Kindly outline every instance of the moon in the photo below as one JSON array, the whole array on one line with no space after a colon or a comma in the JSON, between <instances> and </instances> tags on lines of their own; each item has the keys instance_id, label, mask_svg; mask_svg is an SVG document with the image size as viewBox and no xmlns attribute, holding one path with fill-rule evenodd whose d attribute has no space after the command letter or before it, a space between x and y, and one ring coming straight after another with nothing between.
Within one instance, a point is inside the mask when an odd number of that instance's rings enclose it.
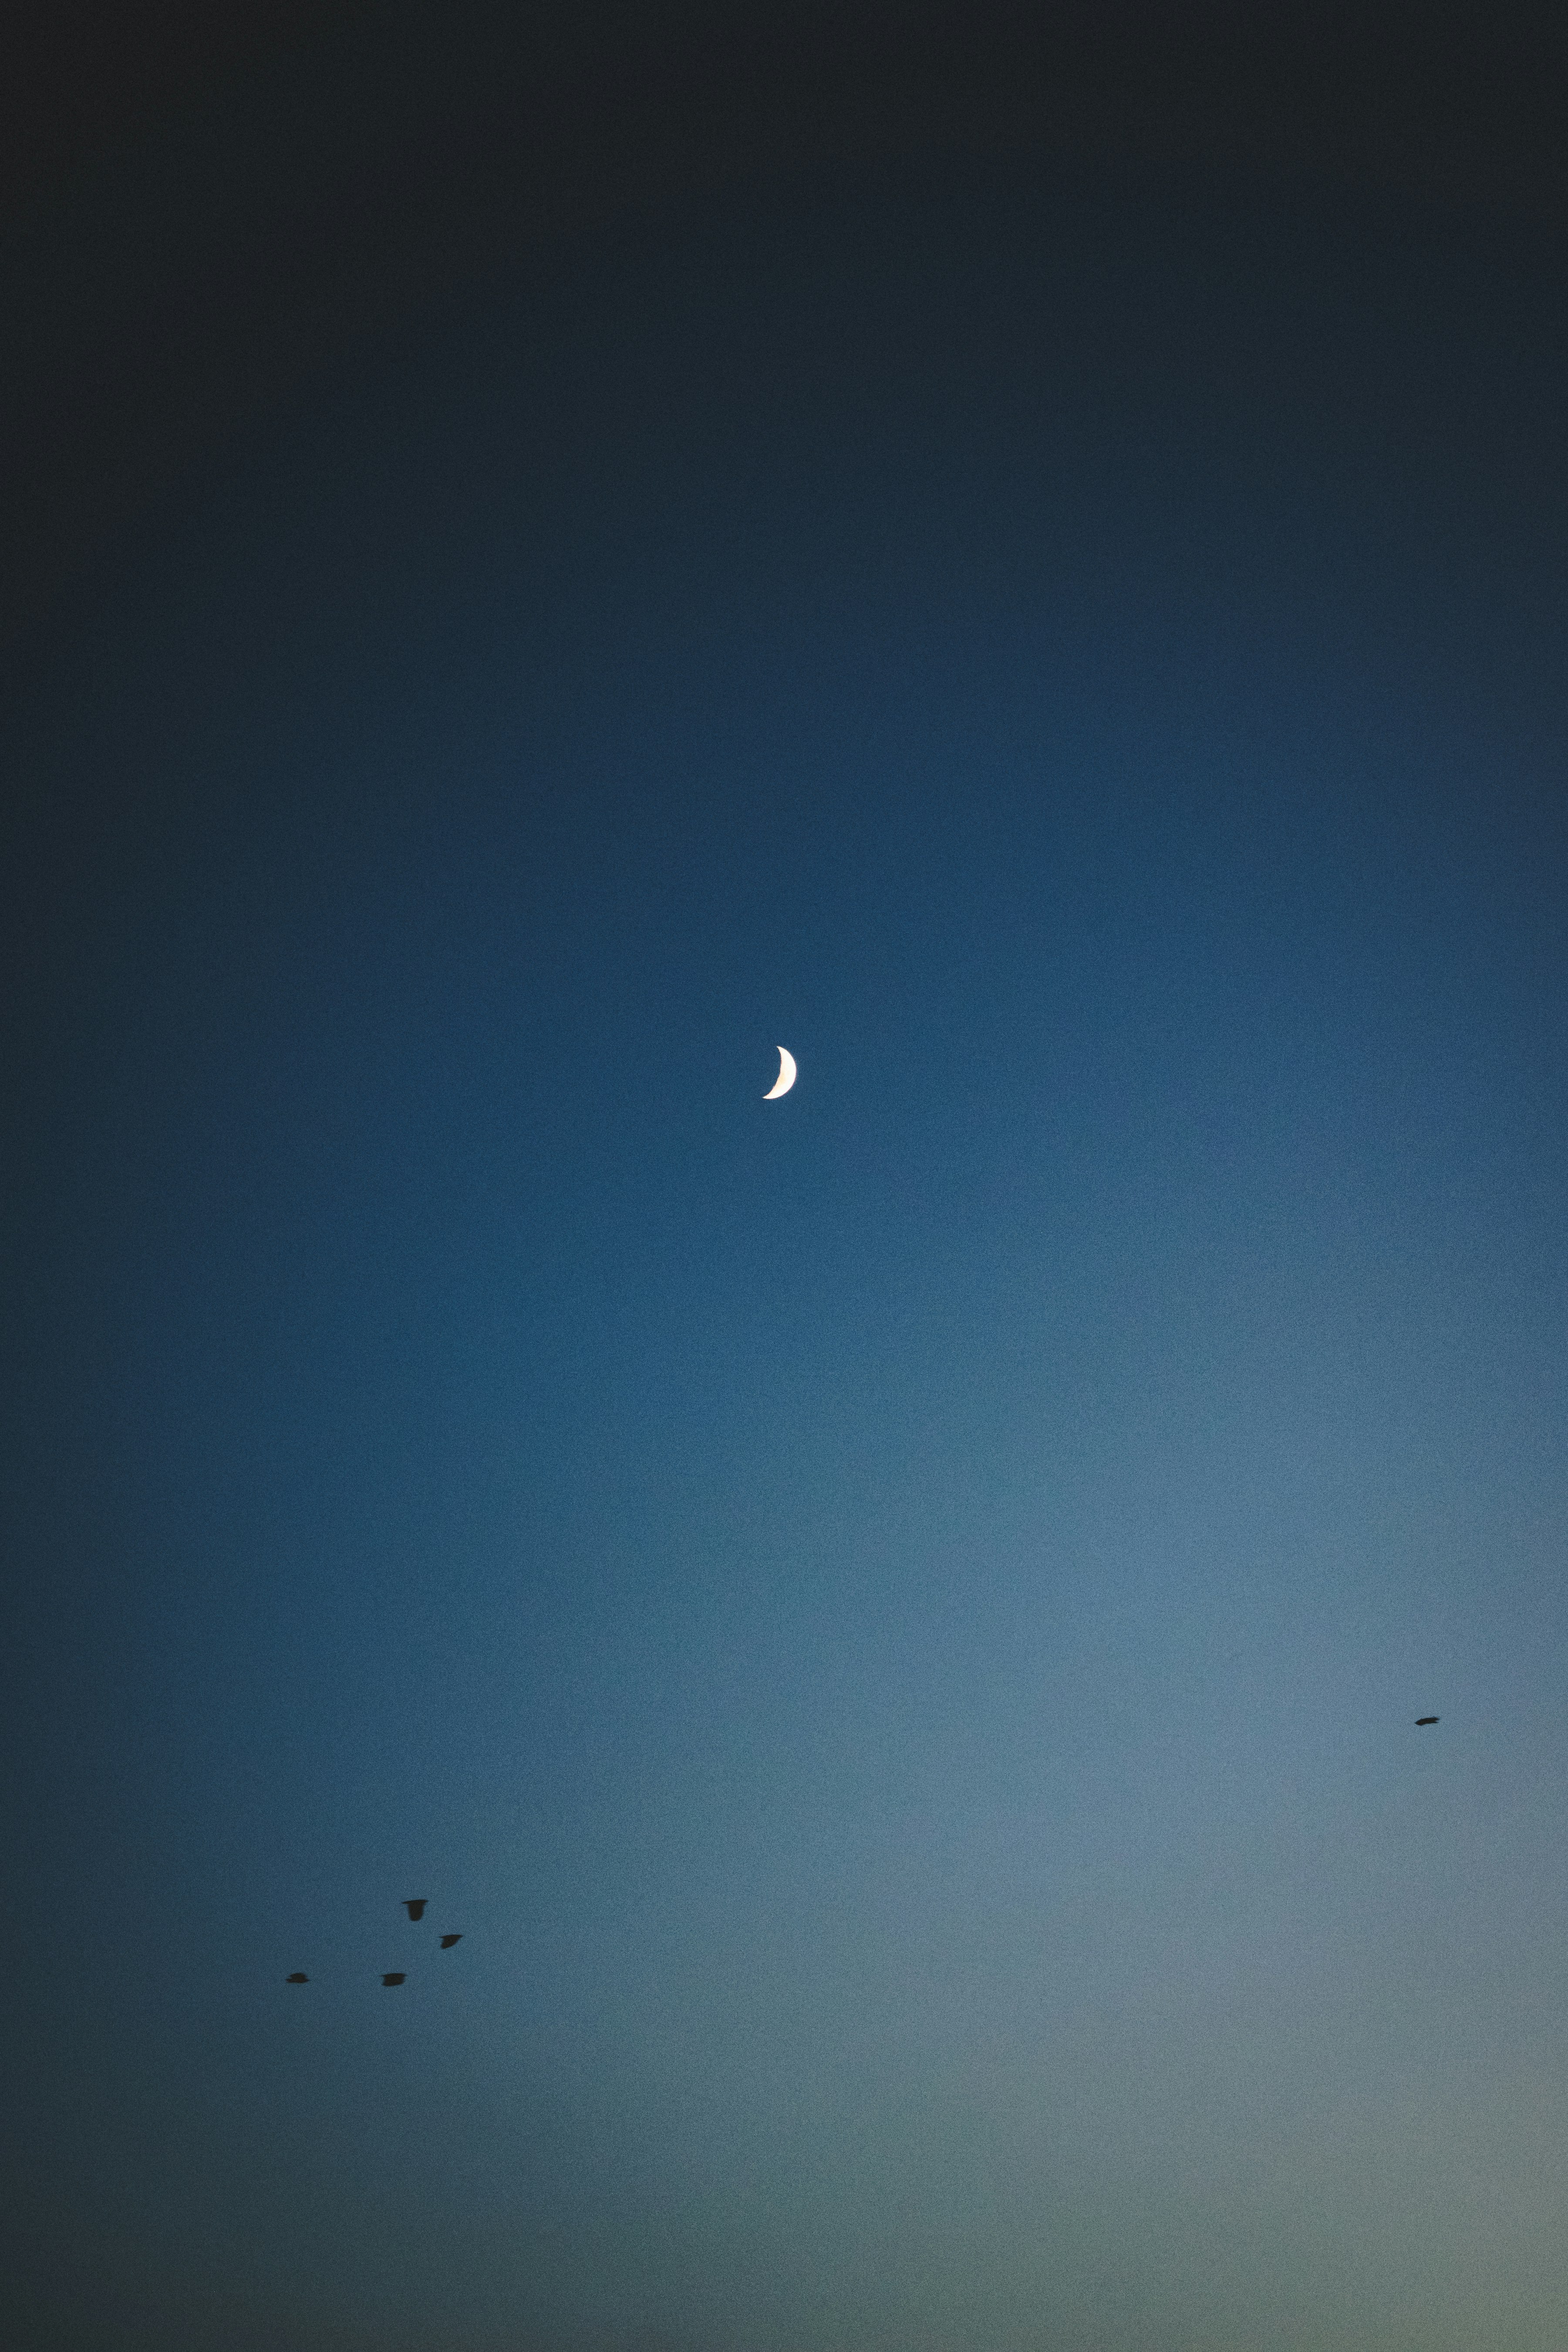
<instances>
[{"instance_id":1,"label":"moon","mask_svg":"<svg viewBox=\"0 0 1568 2352\"><path fill-rule=\"evenodd\" d=\"M780 1066L777 1079L763 1099L773 1100L786 1094L795 1083L797 1067L795 1058L785 1048L779 1046Z\"/></svg>"}]
</instances>

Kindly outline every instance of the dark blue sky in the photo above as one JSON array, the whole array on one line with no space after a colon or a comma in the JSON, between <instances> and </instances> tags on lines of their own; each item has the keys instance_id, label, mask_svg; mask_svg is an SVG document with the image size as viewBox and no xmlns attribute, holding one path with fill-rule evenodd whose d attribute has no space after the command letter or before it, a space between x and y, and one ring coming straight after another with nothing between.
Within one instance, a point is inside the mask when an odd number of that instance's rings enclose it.
<instances>
[{"instance_id":1,"label":"dark blue sky","mask_svg":"<svg viewBox=\"0 0 1568 2352\"><path fill-rule=\"evenodd\" d=\"M13 1036L8 1507L18 1572L8 1705L15 2340L56 2352L1556 2352L1563 2339L1565 1454L1564 362L1562 245L1552 221L1227 161L1039 153L1014 139L764 161L713 188L664 189L361 327L111 496L70 577L11 640ZM765 1105L783 1043L800 1082Z\"/></svg>"}]
</instances>

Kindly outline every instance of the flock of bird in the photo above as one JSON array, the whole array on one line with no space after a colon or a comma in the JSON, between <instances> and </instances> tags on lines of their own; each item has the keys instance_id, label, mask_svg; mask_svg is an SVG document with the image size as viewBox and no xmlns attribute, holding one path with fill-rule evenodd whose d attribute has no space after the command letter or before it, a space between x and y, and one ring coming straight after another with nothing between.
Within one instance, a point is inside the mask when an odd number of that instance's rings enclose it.
<instances>
[{"instance_id":1,"label":"flock of bird","mask_svg":"<svg viewBox=\"0 0 1568 2352\"><path fill-rule=\"evenodd\" d=\"M427 1906L427 1898L405 1899L404 1905L411 1922L416 1923L422 1919ZM381 1980L384 1987L402 1986L406 1980L406 1971L396 1970L383 1973ZM461 1931L443 1933L438 1940L441 1950L449 1949L462 1939ZM304 1971L294 1971L284 1979L290 1984L304 1984L311 1980Z\"/></svg>"}]
</instances>

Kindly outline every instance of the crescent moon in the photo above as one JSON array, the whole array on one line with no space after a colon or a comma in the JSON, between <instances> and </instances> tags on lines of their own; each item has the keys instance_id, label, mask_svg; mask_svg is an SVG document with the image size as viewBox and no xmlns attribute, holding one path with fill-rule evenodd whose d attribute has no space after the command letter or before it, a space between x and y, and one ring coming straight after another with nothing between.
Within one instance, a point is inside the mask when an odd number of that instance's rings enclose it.
<instances>
[{"instance_id":1,"label":"crescent moon","mask_svg":"<svg viewBox=\"0 0 1568 2352\"><path fill-rule=\"evenodd\" d=\"M763 1099L772 1100L785 1095L795 1085L797 1074L797 1066L794 1056L782 1045L779 1049L780 1067L777 1079Z\"/></svg>"}]
</instances>

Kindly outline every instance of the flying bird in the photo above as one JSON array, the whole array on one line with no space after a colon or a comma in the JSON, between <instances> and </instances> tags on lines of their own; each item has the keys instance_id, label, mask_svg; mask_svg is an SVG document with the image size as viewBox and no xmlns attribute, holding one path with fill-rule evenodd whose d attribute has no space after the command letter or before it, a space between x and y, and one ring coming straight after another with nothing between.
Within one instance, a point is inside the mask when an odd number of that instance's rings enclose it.
<instances>
[{"instance_id":1,"label":"flying bird","mask_svg":"<svg viewBox=\"0 0 1568 2352\"><path fill-rule=\"evenodd\" d=\"M1436 1716L1427 1716L1415 1719L1417 1727L1436 1724L1441 1719Z\"/></svg>"},{"instance_id":2,"label":"flying bird","mask_svg":"<svg viewBox=\"0 0 1568 2352\"><path fill-rule=\"evenodd\" d=\"M416 1922L421 1919L426 1907L427 1898L406 1899L405 1905L411 1921Z\"/></svg>"},{"instance_id":3,"label":"flying bird","mask_svg":"<svg viewBox=\"0 0 1568 2352\"><path fill-rule=\"evenodd\" d=\"M440 1948L445 1949L449 1948L461 1939L461 1932L444 1934L440 1939Z\"/></svg>"},{"instance_id":4,"label":"flying bird","mask_svg":"<svg viewBox=\"0 0 1568 2352\"><path fill-rule=\"evenodd\" d=\"M405 1982L405 1972L390 1972L383 1974L382 1982L384 1987L400 1986Z\"/></svg>"},{"instance_id":5,"label":"flying bird","mask_svg":"<svg viewBox=\"0 0 1568 2352\"><path fill-rule=\"evenodd\" d=\"M294 1972L286 1978L286 1981L291 1984L303 1984L309 1981L308 1976L302 1972Z\"/></svg>"}]
</instances>

